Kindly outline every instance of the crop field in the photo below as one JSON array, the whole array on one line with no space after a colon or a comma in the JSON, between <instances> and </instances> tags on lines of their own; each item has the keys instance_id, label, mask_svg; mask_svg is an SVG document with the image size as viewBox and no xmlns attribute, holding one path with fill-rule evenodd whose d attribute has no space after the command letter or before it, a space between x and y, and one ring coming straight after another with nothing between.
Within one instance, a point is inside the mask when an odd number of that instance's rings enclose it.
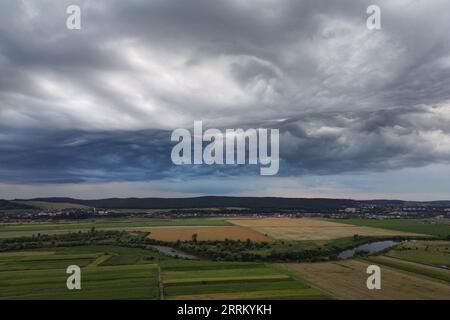
<instances>
[{"instance_id":1,"label":"crop field","mask_svg":"<svg viewBox=\"0 0 450 320\"><path fill-rule=\"evenodd\" d=\"M327 295L315 288L310 287L307 283L272 265L249 263L227 263L213 262L187 261L181 264L162 265L164 286L167 299L183 300L198 299L328 299Z\"/></svg>"},{"instance_id":2,"label":"crop field","mask_svg":"<svg viewBox=\"0 0 450 320\"><path fill-rule=\"evenodd\" d=\"M442 267L450 269L450 241L412 241L410 242L403 243L386 254L387 256L404 260L424 264L426 264L437 267Z\"/></svg>"},{"instance_id":3,"label":"crop field","mask_svg":"<svg viewBox=\"0 0 450 320\"><path fill-rule=\"evenodd\" d=\"M450 299L450 241L424 239L402 243L382 255L362 257L356 259L313 263L273 263L174 259L157 251L110 245L94 245L90 241L86 246L60 247L51 244L42 249L29 249L22 251L0 252L0 299L219 299ZM197 240L252 240L254 251L268 255L274 252L300 252L321 247L345 248L355 243L354 234L372 236L412 235L419 230L430 236L429 226L439 225L440 231L448 225L443 222L444 227L434 222L388 220L377 226L365 226L311 218L245 218L239 219L211 218L161 219L130 218L126 219L105 219L53 222L17 223L0 225L0 237L73 232L81 230L115 230L148 231L151 238L166 241L191 240L193 234L197 234ZM382 290L368 290L366 286L366 267L370 264L378 264L382 269ZM79 265L82 270L82 289L69 291L66 287L66 268L70 265ZM382 227L392 221L398 230Z\"/></svg>"},{"instance_id":4,"label":"crop field","mask_svg":"<svg viewBox=\"0 0 450 320\"><path fill-rule=\"evenodd\" d=\"M370 219L339 219L340 223L378 228L423 234L431 235L436 236L450 236L450 224L448 220L422 219L384 219L380 220Z\"/></svg>"},{"instance_id":5,"label":"crop field","mask_svg":"<svg viewBox=\"0 0 450 320\"><path fill-rule=\"evenodd\" d=\"M403 243L381 256L374 256L364 258L368 261L389 267L425 276L446 282L450 285L450 241L412 241Z\"/></svg>"},{"instance_id":6,"label":"crop field","mask_svg":"<svg viewBox=\"0 0 450 320\"><path fill-rule=\"evenodd\" d=\"M56 248L52 251L37 250L0 253L0 299L153 299L160 299L157 264L160 264L165 299L253 299L257 298L286 299L328 299L327 295L286 271L271 264L228 262L217 262L202 260L186 260L169 258L153 251L109 246L86 246L84 247ZM66 267L73 264L79 265L81 269L81 290L67 290L66 285Z\"/></svg>"},{"instance_id":7,"label":"crop field","mask_svg":"<svg viewBox=\"0 0 450 320\"><path fill-rule=\"evenodd\" d=\"M384 266L416 274L443 281L447 282L450 286L450 270L444 269L445 268L434 267L418 263L415 263L399 259L388 257L390 256L376 256L364 258L368 261L376 264L380 266Z\"/></svg>"},{"instance_id":8,"label":"crop field","mask_svg":"<svg viewBox=\"0 0 450 320\"><path fill-rule=\"evenodd\" d=\"M416 273L409 272L396 268L380 265L381 269L381 290L367 290L366 283L367 278L366 269L369 264L373 264L372 262L361 260L346 260L335 262L286 264L282 265L288 270L295 272L325 292L338 299L446 299L450 299L450 285L443 281Z\"/></svg>"},{"instance_id":9,"label":"crop field","mask_svg":"<svg viewBox=\"0 0 450 320\"><path fill-rule=\"evenodd\" d=\"M174 242L178 240L191 240L193 235L196 234L199 241L214 240L222 241L226 239L246 241L247 239L258 242L270 242L272 239L264 235L249 228L235 226L217 227L212 226L208 227L204 226L194 227L188 227L182 226L180 227L160 227L144 229L139 229L150 232L149 236L150 238L163 241Z\"/></svg>"},{"instance_id":10,"label":"crop field","mask_svg":"<svg viewBox=\"0 0 450 320\"><path fill-rule=\"evenodd\" d=\"M58 248L54 251L33 251L0 253L0 299L158 299L159 295L157 279L157 268L153 259L159 255L153 252L136 249L102 246ZM66 286L67 275L66 268L72 264L81 266L82 290L68 290ZM123 255L134 257L133 261L126 261L118 262Z\"/></svg>"},{"instance_id":11,"label":"crop field","mask_svg":"<svg viewBox=\"0 0 450 320\"><path fill-rule=\"evenodd\" d=\"M356 226L317 219L309 218L263 218L259 219L246 219L228 220L234 224L250 228L274 239L281 240L324 240L350 237L356 234L362 236L417 236L417 234L406 232L360 226Z\"/></svg>"},{"instance_id":12,"label":"crop field","mask_svg":"<svg viewBox=\"0 0 450 320\"><path fill-rule=\"evenodd\" d=\"M57 209L74 208L78 208L85 209L89 208L88 206L80 204L72 203L58 203L54 202L36 201L14 201L14 202L28 205L43 209Z\"/></svg>"},{"instance_id":13,"label":"crop field","mask_svg":"<svg viewBox=\"0 0 450 320\"><path fill-rule=\"evenodd\" d=\"M94 227L98 230L127 230L132 229L137 230L155 226L230 226L230 223L221 218L201 218L167 219L137 218L109 219L95 219L72 221L67 221L20 223L16 223L0 224L0 238L16 237L37 235L38 233L43 234L59 234L82 231L87 231Z\"/></svg>"}]
</instances>

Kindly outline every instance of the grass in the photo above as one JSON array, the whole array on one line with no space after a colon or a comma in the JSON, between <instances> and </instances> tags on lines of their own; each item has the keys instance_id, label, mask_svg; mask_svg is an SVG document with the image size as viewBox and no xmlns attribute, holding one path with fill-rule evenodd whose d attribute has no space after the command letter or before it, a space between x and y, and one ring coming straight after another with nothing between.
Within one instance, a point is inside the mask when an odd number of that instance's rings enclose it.
<instances>
[{"instance_id":1,"label":"grass","mask_svg":"<svg viewBox=\"0 0 450 320\"><path fill-rule=\"evenodd\" d=\"M414 241L412 242L407 242L400 245L387 253L387 256L413 262L430 265L438 267L443 267L450 268L450 241Z\"/></svg>"},{"instance_id":2,"label":"grass","mask_svg":"<svg viewBox=\"0 0 450 320\"><path fill-rule=\"evenodd\" d=\"M59 248L54 252L49 252L29 255L0 255L0 299L159 299L159 293L157 283L157 270L155 264L143 264L139 261L144 250L132 249L128 251L129 257L134 255L134 259L128 259L128 264L120 265L99 266L90 263L105 255L104 251L113 251L114 254L123 253L123 248L96 246L89 247ZM66 285L67 276L66 267L74 263L82 267L81 278L82 290L67 290ZM114 255L111 257L128 257L119 255Z\"/></svg>"},{"instance_id":3,"label":"grass","mask_svg":"<svg viewBox=\"0 0 450 320\"><path fill-rule=\"evenodd\" d=\"M165 291L168 299L257 299L268 298L272 299L305 298L324 299L328 297L318 290L310 287L307 283L297 278L291 277L287 272L269 264L221 262L189 261L176 266L165 263L162 264Z\"/></svg>"},{"instance_id":4,"label":"grass","mask_svg":"<svg viewBox=\"0 0 450 320\"><path fill-rule=\"evenodd\" d=\"M184 260L169 258L155 251L111 246L91 245L93 246L68 247L0 253L0 299L159 299L158 275L157 264L161 267L165 290L165 294L168 299L285 299L289 298L320 299L328 298L320 290L311 287L304 281L271 264L228 262L218 262L202 260ZM81 290L67 290L66 285L66 267L73 264L81 266Z\"/></svg>"},{"instance_id":5,"label":"grass","mask_svg":"<svg viewBox=\"0 0 450 320\"><path fill-rule=\"evenodd\" d=\"M125 230L132 229L137 230L149 227L166 226L227 226L232 225L224 219L220 218L191 218L169 219L137 218L124 218L118 219L105 218L101 219L96 219L69 221L53 222L14 223L0 224L0 238L9 238L14 237L29 236L39 234L59 234L82 231L87 231L94 227L99 230Z\"/></svg>"},{"instance_id":6,"label":"grass","mask_svg":"<svg viewBox=\"0 0 450 320\"><path fill-rule=\"evenodd\" d=\"M393 258L386 257L380 256L382 257L371 257L364 259L373 263L390 267L399 270L401 270L421 275L440 280L444 281L450 284L450 270L447 270L423 265L416 263L407 262Z\"/></svg>"},{"instance_id":7,"label":"grass","mask_svg":"<svg viewBox=\"0 0 450 320\"><path fill-rule=\"evenodd\" d=\"M370 219L339 219L339 222L353 225L373 227L374 228L380 228L392 230L396 230L405 232L409 232L443 237L450 236L450 225L446 221L431 219L384 219L380 220Z\"/></svg>"}]
</instances>

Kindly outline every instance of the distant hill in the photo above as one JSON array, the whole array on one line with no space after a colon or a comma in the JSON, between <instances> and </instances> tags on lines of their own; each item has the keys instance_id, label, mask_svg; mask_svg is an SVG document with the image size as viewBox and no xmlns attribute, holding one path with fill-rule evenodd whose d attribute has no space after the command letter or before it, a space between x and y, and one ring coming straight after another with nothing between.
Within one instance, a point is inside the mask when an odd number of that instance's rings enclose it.
<instances>
[{"instance_id":1,"label":"distant hill","mask_svg":"<svg viewBox=\"0 0 450 320\"><path fill-rule=\"evenodd\" d=\"M250 208L306 209L321 208L341 208L358 204L355 200L339 199L289 198L265 197L232 197L210 196L205 197L183 198L115 198L92 200L85 200L66 198L43 198L29 199L28 201L50 202L57 203L73 203L100 208L133 209L170 209L193 208L233 207Z\"/></svg>"},{"instance_id":2,"label":"distant hill","mask_svg":"<svg viewBox=\"0 0 450 320\"><path fill-rule=\"evenodd\" d=\"M9 210L28 209L36 209L36 207L29 205L18 203L11 201L4 200L0 200L0 210Z\"/></svg>"},{"instance_id":3,"label":"distant hill","mask_svg":"<svg viewBox=\"0 0 450 320\"><path fill-rule=\"evenodd\" d=\"M48 203L71 204L75 204L92 207L114 209L173 209L196 208L219 208L234 207L256 209L297 209L301 210L322 209L336 209L350 207L356 207L364 205L377 205L412 206L421 205L450 206L450 201L422 202L410 202L399 200L362 200L340 199L316 198L291 198L269 197L234 197L212 196L205 196L203 197L181 198L116 198L89 200L76 199L61 197L39 198L24 200L14 200L17 201L30 201L30 204L42 202Z\"/></svg>"}]
</instances>

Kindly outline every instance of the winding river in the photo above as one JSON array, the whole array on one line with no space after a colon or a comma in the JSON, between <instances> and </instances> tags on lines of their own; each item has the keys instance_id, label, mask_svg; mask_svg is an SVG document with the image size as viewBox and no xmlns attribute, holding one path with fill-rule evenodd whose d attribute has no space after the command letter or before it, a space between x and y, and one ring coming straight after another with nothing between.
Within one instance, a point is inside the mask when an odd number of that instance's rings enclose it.
<instances>
[{"instance_id":1,"label":"winding river","mask_svg":"<svg viewBox=\"0 0 450 320\"><path fill-rule=\"evenodd\" d=\"M378 241L365 244L359 246L355 248L342 251L338 256L339 259L346 259L351 258L356 254L363 252L368 252L366 253L372 254L377 253L392 247L398 244L400 242L391 240L386 240L384 241Z\"/></svg>"}]
</instances>

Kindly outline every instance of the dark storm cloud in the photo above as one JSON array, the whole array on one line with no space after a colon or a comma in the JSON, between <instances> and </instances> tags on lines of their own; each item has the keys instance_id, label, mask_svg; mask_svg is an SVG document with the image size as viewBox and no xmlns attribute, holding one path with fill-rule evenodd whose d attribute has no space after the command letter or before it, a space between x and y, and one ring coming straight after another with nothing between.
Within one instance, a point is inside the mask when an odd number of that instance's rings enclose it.
<instances>
[{"instance_id":1,"label":"dark storm cloud","mask_svg":"<svg viewBox=\"0 0 450 320\"><path fill-rule=\"evenodd\" d=\"M170 137L170 133L152 130L133 132L101 132L89 133L77 131L32 131L24 131L8 136L8 144L0 145L0 161L2 165L0 174L4 180L19 182L50 182L59 183L63 182L140 180L160 178L167 174L170 166L170 146L166 143ZM5 133L0 132L0 136Z\"/></svg>"},{"instance_id":2,"label":"dark storm cloud","mask_svg":"<svg viewBox=\"0 0 450 320\"><path fill-rule=\"evenodd\" d=\"M318 175L387 170L421 166L432 163L449 163L450 155L449 140L444 140L450 133L450 118L443 119L436 108L417 107L408 109L383 110L372 112L309 114L299 119L292 119L277 125L281 134L281 176L312 174ZM171 151L170 131L160 130L148 130L144 131L93 132L67 131L24 131L14 134L6 134L0 131L0 136L9 143L0 145L0 160L2 167L0 174L3 180L18 182L50 182L57 183L91 181L133 181L163 179L174 177L235 176L246 174L258 174L258 169L252 166L176 166L171 163L170 155Z\"/></svg>"},{"instance_id":3,"label":"dark storm cloud","mask_svg":"<svg viewBox=\"0 0 450 320\"><path fill-rule=\"evenodd\" d=\"M191 127L193 120L202 120L211 127L229 128L270 126L280 128L281 175L324 174L380 171L448 162L450 137L450 36L449 1L378 1L382 11L382 31L369 31L366 27L366 7L374 1L347 0L339 1L308 0L218 1L197 0L175 1L158 0L150 1L14 1L0 2L0 181L31 182L128 181L159 179L181 175L194 176L254 174L253 168L175 167L170 162L170 130L177 127ZM65 28L66 6L77 3L82 8L82 30L70 31Z\"/></svg>"}]
</instances>

